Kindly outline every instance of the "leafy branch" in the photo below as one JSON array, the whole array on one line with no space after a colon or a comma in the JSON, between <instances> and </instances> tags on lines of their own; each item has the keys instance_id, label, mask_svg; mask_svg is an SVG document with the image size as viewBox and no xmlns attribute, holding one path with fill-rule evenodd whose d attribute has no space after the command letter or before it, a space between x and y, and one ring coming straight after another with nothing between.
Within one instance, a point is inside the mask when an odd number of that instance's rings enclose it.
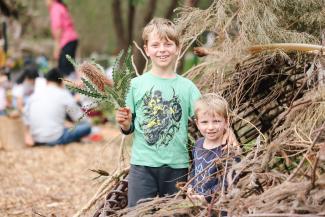
<instances>
[{"instance_id":1,"label":"leafy branch","mask_svg":"<svg viewBox=\"0 0 325 217\"><path fill-rule=\"evenodd\" d=\"M67 88L74 92L84 95L93 99L98 103L98 105L104 104L108 104L113 106L116 108L125 107L125 101L127 94L129 90L131 79L135 77L136 75L134 68L133 68L131 56L132 55L131 48L129 48L126 54L124 55L123 49L118 55L113 66L113 81L106 77L104 68L100 65L94 61L86 61L80 64L75 61L68 54L66 57L71 64L75 65L76 70L82 74L81 83L77 83L67 80L65 82Z\"/></svg>"}]
</instances>

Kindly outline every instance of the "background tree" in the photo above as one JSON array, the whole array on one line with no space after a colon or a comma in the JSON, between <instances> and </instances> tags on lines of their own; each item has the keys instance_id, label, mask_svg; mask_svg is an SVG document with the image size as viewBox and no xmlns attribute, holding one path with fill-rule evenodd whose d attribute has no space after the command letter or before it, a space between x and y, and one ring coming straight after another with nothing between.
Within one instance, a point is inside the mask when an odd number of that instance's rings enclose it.
<instances>
[{"instance_id":1,"label":"background tree","mask_svg":"<svg viewBox=\"0 0 325 217\"><path fill-rule=\"evenodd\" d=\"M5 16L9 17L10 16L14 16L12 17L18 18L18 12L17 8L15 4L13 4L13 1L0 0L0 7L1 13Z\"/></svg>"}]
</instances>

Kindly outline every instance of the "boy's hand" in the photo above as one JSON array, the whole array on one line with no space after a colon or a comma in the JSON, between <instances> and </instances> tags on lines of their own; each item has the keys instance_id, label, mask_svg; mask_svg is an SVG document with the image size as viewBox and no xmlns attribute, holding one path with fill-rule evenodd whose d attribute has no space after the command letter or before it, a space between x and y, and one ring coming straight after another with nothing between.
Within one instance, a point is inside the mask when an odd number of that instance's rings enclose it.
<instances>
[{"instance_id":1,"label":"boy's hand","mask_svg":"<svg viewBox=\"0 0 325 217\"><path fill-rule=\"evenodd\" d=\"M190 194L192 195L188 195L190 199L191 199L194 204L199 205L203 205L207 204L207 202L204 196L203 195L195 194Z\"/></svg>"},{"instance_id":2,"label":"boy's hand","mask_svg":"<svg viewBox=\"0 0 325 217\"><path fill-rule=\"evenodd\" d=\"M190 187L188 188L187 188L186 192L189 196L194 194L194 189Z\"/></svg>"},{"instance_id":3,"label":"boy's hand","mask_svg":"<svg viewBox=\"0 0 325 217\"><path fill-rule=\"evenodd\" d=\"M239 148L240 146L239 142L238 142L232 129L231 128L227 128L227 129L224 135L223 136L222 144L227 144L231 145L236 148Z\"/></svg>"},{"instance_id":4,"label":"boy's hand","mask_svg":"<svg viewBox=\"0 0 325 217\"><path fill-rule=\"evenodd\" d=\"M116 111L116 115L115 117L116 121L119 125L123 131L128 131L130 128L131 127L132 115L130 108L124 107L125 108L120 108Z\"/></svg>"},{"instance_id":5,"label":"boy's hand","mask_svg":"<svg viewBox=\"0 0 325 217\"><path fill-rule=\"evenodd\" d=\"M204 196L202 195L196 194L196 193L193 188L189 187L187 190L187 194L190 199L194 201L192 202L206 203L206 200Z\"/></svg>"}]
</instances>

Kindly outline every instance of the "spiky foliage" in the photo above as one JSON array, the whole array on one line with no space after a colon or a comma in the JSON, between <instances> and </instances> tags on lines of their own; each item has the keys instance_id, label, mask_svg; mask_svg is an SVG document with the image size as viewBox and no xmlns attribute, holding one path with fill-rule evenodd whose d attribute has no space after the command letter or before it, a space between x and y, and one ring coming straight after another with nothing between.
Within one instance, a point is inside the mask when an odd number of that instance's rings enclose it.
<instances>
[{"instance_id":1,"label":"spiky foliage","mask_svg":"<svg viewBox=\"0 0 325 217\"><path fill-rule=\"evenodd\" d=\"M123 57L123 49L117 57L113 67L113 81L109 80L106 76L103 67L98 64L94 61L87 61L80 64L76 63L70 56L67 56L67 59L75 66L77 71L81 73L82 76L81 81L83 83L76 83L69 81L65 81L66 87L75 92L86 96L92 98L97 102L98 106L113 106L116 108L125 107L125 99L129 89L130 83L132 78L136 76L132 63L131 56L132 55L131 48L129 48L124 58Z\"/></svg>"}]
</instances>

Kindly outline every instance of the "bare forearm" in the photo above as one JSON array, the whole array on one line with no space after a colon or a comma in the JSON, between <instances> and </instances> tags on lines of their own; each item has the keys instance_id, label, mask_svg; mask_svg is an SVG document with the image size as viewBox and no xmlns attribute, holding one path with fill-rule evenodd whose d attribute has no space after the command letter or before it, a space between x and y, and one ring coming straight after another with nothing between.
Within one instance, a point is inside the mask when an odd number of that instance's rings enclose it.
<instances>
[{"instance_id":1,"label":"bare forearm","mask_svg":"<svg viewBox=\"0 0 325 217\"><path fill-rule=\"evenodd\" d=\"M53 55L55 59L58 59L60 51L60 42L61 34L62 34L60 30L58 30L53 33L54 41L54 48Z\"/></svg>"}]
</instances>

